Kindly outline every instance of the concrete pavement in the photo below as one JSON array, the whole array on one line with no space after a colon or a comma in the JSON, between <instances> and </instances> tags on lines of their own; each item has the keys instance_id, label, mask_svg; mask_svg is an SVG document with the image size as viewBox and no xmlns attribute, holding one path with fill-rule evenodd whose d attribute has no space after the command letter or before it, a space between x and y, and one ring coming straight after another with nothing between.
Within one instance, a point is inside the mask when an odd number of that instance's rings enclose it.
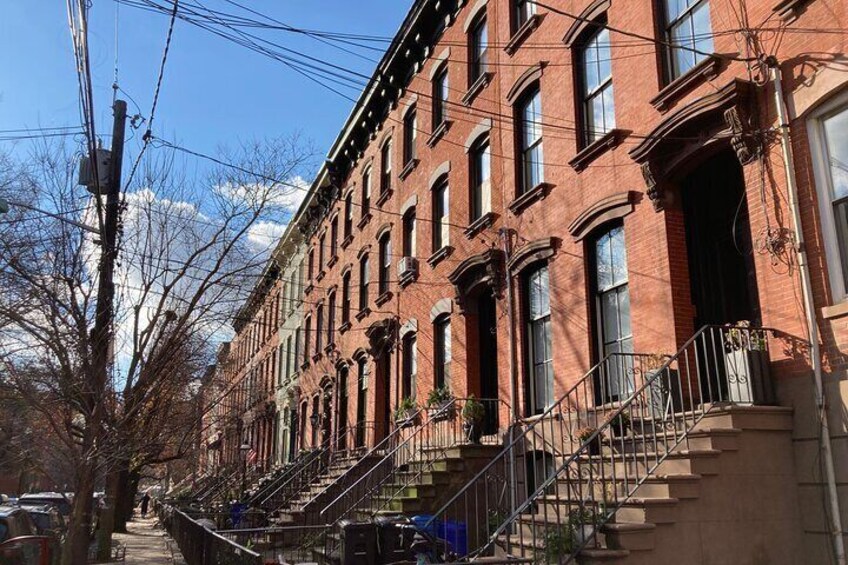
<instances>
[{"instance_id":1,"label":"concrete pavement","mask_svg":"<svg viewBox=\"0 0 848 565\"><path fill-rule=\"evenodd\" d=\"M164 530L158 526L156 518L151 513L144 519L137 517L131 522L127 524L128 534L115 534L113 538L127 547L125 565L169 565L173 563L171 555L165 542Z\"/></svg>"}]
</instances>

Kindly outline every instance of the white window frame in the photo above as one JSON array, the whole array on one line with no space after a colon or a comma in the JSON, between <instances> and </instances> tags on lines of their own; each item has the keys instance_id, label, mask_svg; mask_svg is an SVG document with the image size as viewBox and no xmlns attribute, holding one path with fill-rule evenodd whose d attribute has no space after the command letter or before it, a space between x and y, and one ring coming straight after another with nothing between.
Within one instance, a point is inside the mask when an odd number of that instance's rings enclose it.
<instances>
[{"instance_id":1,"label":"white window frame","mask_svg":"<svg viewBox=\"0 0 848 565\"><path fill-rule=\"evenodd\" d=\"M842 265L843 261L839 248L835 219L833 213L833 187L831 175L827 160L827 149L823 124L824 120L842 111L848 111L848 85L844 91L815 110L807 119L807 129L817 195L821 220L821 227L833 303L840 303L848 300L848 291L843 275ZM844 261L848 262L848 257L844 257Z\"/></svg>"}]
</instances>

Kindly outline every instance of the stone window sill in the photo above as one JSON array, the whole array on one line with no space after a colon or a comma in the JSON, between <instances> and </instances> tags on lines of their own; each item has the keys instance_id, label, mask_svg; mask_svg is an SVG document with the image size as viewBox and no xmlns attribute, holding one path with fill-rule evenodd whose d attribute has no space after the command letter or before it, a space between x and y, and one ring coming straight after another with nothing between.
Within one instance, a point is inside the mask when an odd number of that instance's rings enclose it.
<instances>
[{"instance_id":1,"label":"stone window sill","mask_svg":"<svg viewBox=\"0 0 848 565\"><path fill-rule=\"evenodd\" d=\"M613 129L608 132L581 150L577 154L573 159L569 161L570 166L579 172L583 170L593 161L603 154L617 146L623 141L626 136L626 132L620 129Z\"/></svg>"},{"instance_id":2,"label":"stone window sill","mask_svg":"<svg viewBox=\"0 0 848 565\"><path fill-rule=\"evenodd\" d=\"M313 284L310 281L304 289L304 295L305 293L307 295L311 293L314 288Z\"/></svg>"},{"instance_id":3,"label":"stone window sill","mask_svg":"<svg viewBox=\"0 0 848 565\"><path fill-rule=\"evenodd\" d=\"M702 82L716 77L720 70L722 60L717 57L708 57L696 65L685 74L677 78L664 87L660 91L650 102L655 108L661 112L667 111L675 102Z\"/></svg>"},{"instance_id":4,"label":"stone window sill","mask_svg":"<svg viewBox=\"0 0 848 565\"><path fill-rule=\"evenodd\" d=\"M309 368L310 364L308 360L303 362L300 365L300 370L303 371L304 371Z\"/></svg>"},{"instance_id":5,"label":"stone window sill","mask_svg":"<svg viewBox=\"0 0 848 565\"><path fill-rule=\"evenodd\" d=\"M516 215L521 213L532 204L539 200L543 200L552 189L554 187L550 183L542 182L518 197L511 202L508 207L511 212Z\"/></svg>"},{"instance_id":6,"label":"stone window sill","mask_svg":"<svg viewBox=\"0 0 848 565\"><path fill-rule=\"evenodd\" d=\"M489 212L472 222L464 231L465 238L471 239L483 230L491 226L497 218L497 215L493 212Z\"/></svg>"},{"instance_id":7,"label":"stone window sill","mask_svg":"<svg viewBox=\"0 0 848 565\"><path fill-rule=\"evenodd\" d=\"M361 230L369 223L372 218L372 216L370 212L366 212L360 220L357 225L357 228Z\"/></svg>"},{"instance_id":8,"label":"stone window sill","mask_svg":"<svg viewBox=\"0 0 848 565\"><path fill-rule=\"evenodd\" d=\"M346 249L353 241L353 235L349 233L343 240L340 245L341 249Z\"/></svg>"},{"instance_id":9,"label":"stone window sill","mask_svg":"<svg viewBox=\"0 0 848 565\"><path fill-rule=\"evenodd\" d=\"M510 57L514 54L528 37L532 34L534 30L538 28L545 16L545 14L536 14L531 17L517 30L515 32L504 48L504 50Z\"/></svg>"},{"instance_id":10,"label":"stone window sill","mask_svg":"<svg viewBox=\"0 0 848 565\"><path fill-rule=\"evenodd\" d=\"M461 103L466 106L471 105L473 101L481 91L482 92L489 84L494 74L490 72L484 72L471 85L461 99Z\"/></svg>"},{"instance_id":11,"label":"stone window sill","mask_svg":"<svg viewBox=\"0 0 848 565\"><path fill-rule=\"evenodd\" d=\"M431 135L427 141L428 147L433 148L438 142L447 132L450 128L452 122L448 120L443 120L436 128Z\"/></svg>"},{"instance_id":12,"label":"stone window sill","mask_svg":"<svg viewBox=\"0 0 848 565\"><path fill-rule=\"evenodd\" d=\"M324 353L327 355L331 354L333 350L335 350L336 347L335 343L331 342L324 349Z\"/></svg>"},{"instance_id":13,"label":"stone window sill","mask_svg":"<svg viewBox=\"0 0 848 565\"><path fill-rule=\"evenodd\" d=\"M350 322L349 321L343 323L339 326L338 331L341 334L343 334L350 330L352 326Z\"/></svg>"},{"instance_id":14,"label":"stone window sill","mask_svg":"<svg viewBox=\"0 0 848 565\"><path fill-rule=\"evenodd\" d=\"M848 300L836 304L822 308L821 313L824 319L832 320L848 316Z\"/></svg>"},{"instance_id":15,"label":"stone window sill","mask_svg":"<svg viewBox=\"0 0 848 565\"><path fill-rule=\"evenodd\" d=\"M316 276L316 282L320 282L325 276L326 274L324 270L321 270Z\"/></svg>"},{"instance_id":16,"label":"stone window sill","mask_svg":"<svg viewBox=\"0 0 848 565\"><path fill-rule=\"evenodd\" d=\"M771 10L774 12L786 23L790 23L794 21L799 17L811 0L782 0Z\"/></svg>"},{"instance_id":17,"label":"stone window sill","mask_svg":"<svg viewBox=\"0 0 848 565\"><path fill-rule=\"evenodd\" d=\"M418 279L418 273L408 274L404 276L400 277L398 283L401 288L404 288L413 282Z\"/></svg>"},{"instance_id":18,"label":"stone window sill","mask_svg":"<svg viewBox=\"0 0 848 565\"><path fill-rule=\"evenodd\" d=\"M338 261L338 257L335 253L328 261L327 266L328 268L332 268Z\"/></svg>"},{"instance_id":19,"label":"stone window sill","mask_svg":"<svg viewBox=\"0 0 848 565\"><path fill-rule=\"evenodd\" d=\"M381 306L387 302L392 298L392 291L385 291L376 298L375 303L377 306Z\"/></svg>"},{"instance_id":20,"label":"stone window sill","mask_svg":"<svg viewBox=\"0 0 848 565\"><path fill-rule=\"evenodd\" d=\"M323 354L319 351L312 355L312 359L313 363L318 361L321 359L322 355Z\"/></svg>"},{"instance_id":21,"label":"stone window sill","mask_svg":"<svg viewBox=\"0 0 848 565\"><path fill-rule=\"evenodd\" d=\"M452 253L453 249L450 245L446 245L441 248L432 254L427 260L428 264L433 268L439 263L448 257Z\"/></svg>"},{"instance_id":22,"label":"stone window sill","mask_svg":"<svg viewBox=\"0 0 848 565\"><path fill-rule=\"evenodd\" d=\"M400 173L399 176L400 179L403 180L409 176L417 167L420 161L417 158L413 158L406 164Z\"/></svg>"},{"instance_id":23,"label":"stone window sill","mask_svg":"<svg viewBox=\"0 0 848 565\"><path fill-rule=\"evenodd\" d=\"M357 321L361 321L365 318L370 315L371 311L369 307L365 307L358 312L356 313L355 317Z\"/></svg>"},{"instance_id":24,"label":"stone window sill","mask_svg":"<svg viewBox=\"0 0 848 565\"><path fill-rule=\"evenodd\" d=\"M390 199L393 194L393 190L390 188L386 188L388 189L383 190L375 202L376 207L381 207Z\"/></svg>"}]
</instances>

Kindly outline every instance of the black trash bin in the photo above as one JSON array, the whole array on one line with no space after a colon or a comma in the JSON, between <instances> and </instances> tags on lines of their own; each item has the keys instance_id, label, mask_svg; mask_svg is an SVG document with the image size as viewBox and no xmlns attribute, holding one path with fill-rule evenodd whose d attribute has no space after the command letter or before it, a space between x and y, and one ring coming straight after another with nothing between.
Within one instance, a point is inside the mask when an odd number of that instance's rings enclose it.
<instances>
[{"instance_id":1,"label":"black trash bin","mask_svg":"<svg viewBox=\"0 0 848 565\"><path fill-rule=\"evenodd\" d=\"M356 522L352 520L343 520L339 522L341 534L341 565L368 565L377 563L377 542L375 525L369 522Z\"/></svg>"},{"instance_id":2,"label":"black trash bin","mask_svg":"<svg viewBox=\"0 0 848 565\"><path fill-rule=\"evenodd\" d=\"M402 515L381 516L374 519L377 532L379 564L388 564L413 561L414 559L411 549L412 540L416 531L411 528L401 528L400 526L410 524L409 519Z\"/></svg>"}]
</instances>

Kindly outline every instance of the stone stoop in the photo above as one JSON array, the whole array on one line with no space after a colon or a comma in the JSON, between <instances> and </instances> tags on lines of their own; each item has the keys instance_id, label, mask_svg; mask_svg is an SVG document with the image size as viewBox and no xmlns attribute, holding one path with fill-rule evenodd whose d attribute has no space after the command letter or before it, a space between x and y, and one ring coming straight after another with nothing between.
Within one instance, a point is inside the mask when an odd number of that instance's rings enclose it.
<instances>
[{"instance_id":1,"label":"stone stoop","mask_svg":"<svg viewBox=\"0 0 848 565\"><path fill-rule=\"evenodd\" d=\"M799 514L791 445L792 409L777 407L735 407L714 407L689 435L688 442L680 443L655 471L645 476L650 464L628 464L629 473L639 472L639 486L617 511L613 521L602 526L596 535L597 547L592 544L580 553L577 562L584 565L601 564L638 565L732 563L801 564ZM578 501L577 493L589 486L560 480L556 492L539 498L534 511L520 517L509 539L513 556L526 558L544 554L544 540L534 539L533 533L549 524L555 527L560 505ZM601 456L587 458L586 463L624 470L620 452L645 453L650 463L652 434L645 433L605 442ZM611 487L621 496L633 488L621 477ZM507 540L504 536L499 543L500 554L504 554Z\"/></svg>"},{"instance_id":2,"label":"stone stoop","mask_svg":"<svg viewBox=\"0 0 848 565\"><path fill-rule=\"evenodd\" d=\"M300 493L283 508L277 508L271 521L274 525L283 526L314 524L320 524L324 522L319 512L329 503L363 475L371 466L367 464L360 465L358 469L353 468L363 457L349 457L332 462L328 468L302 489ZM376 464L380 460L379 456L373 455L368 457ZM333 485L340 477L345 477L337 484Z\"/></svg>"}]
</instances>

